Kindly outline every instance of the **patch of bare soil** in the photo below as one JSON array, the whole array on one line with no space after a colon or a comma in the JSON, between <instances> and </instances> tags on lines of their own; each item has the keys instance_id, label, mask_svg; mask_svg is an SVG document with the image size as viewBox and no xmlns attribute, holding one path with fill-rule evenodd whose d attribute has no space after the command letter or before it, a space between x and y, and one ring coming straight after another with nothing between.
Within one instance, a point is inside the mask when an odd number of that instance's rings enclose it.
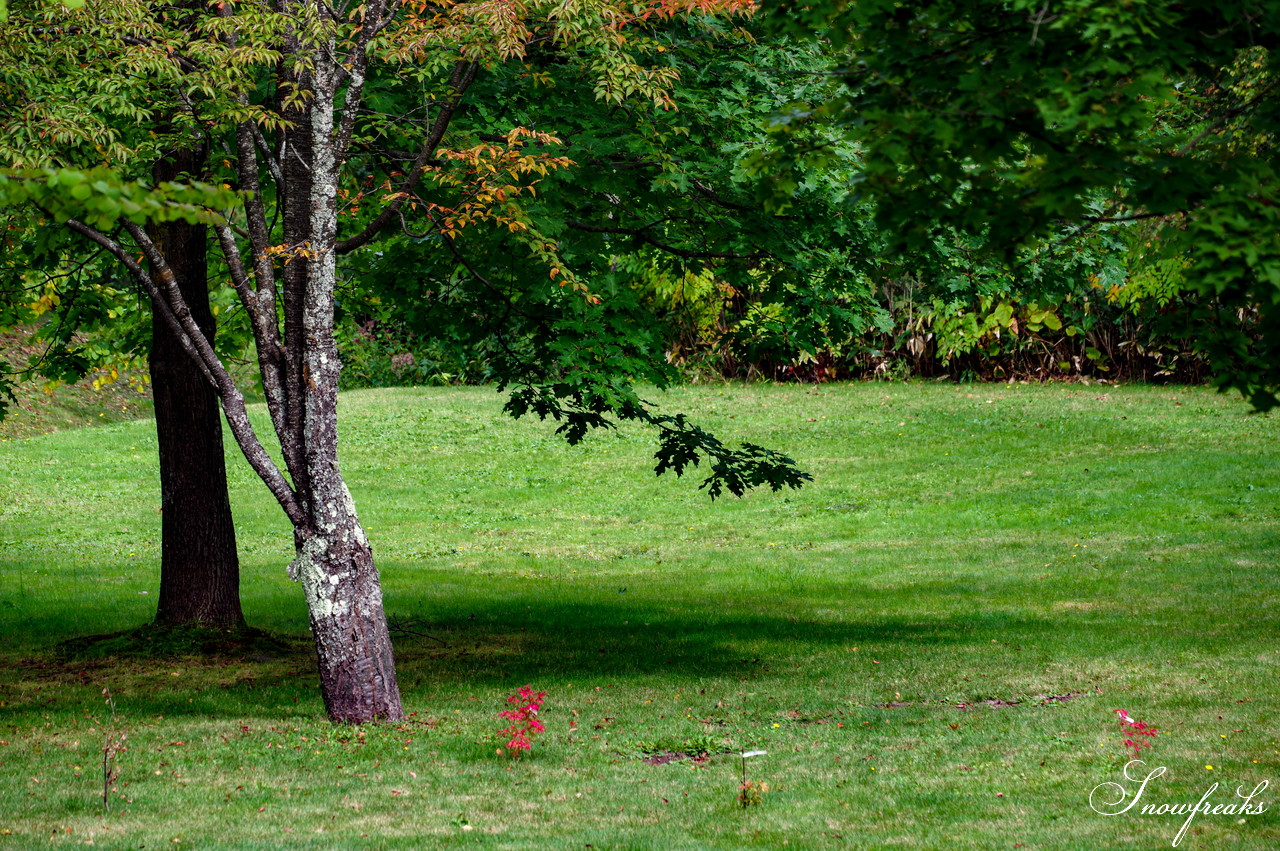
<instances>
[{"instance_id":1,"label":"patch of bare soil","mask_svg":"<svg viewBox=\"0 0 1280 851\"><path fill-rule=\"evenodd\" d=\"M1059 695L1036 695L1028 699L1018 699L1006 700L993 698L979 701L955 703L951 708L965 710L977 707L986 707L992 709L1002 709L1023 706L1044 706L1067 702L1083 695L1079 693L1067 693ZM936 707L941 704L924 702L895 701L879 706L886 709L896 709L914 707Z\"/></svg>"}]
</instances>

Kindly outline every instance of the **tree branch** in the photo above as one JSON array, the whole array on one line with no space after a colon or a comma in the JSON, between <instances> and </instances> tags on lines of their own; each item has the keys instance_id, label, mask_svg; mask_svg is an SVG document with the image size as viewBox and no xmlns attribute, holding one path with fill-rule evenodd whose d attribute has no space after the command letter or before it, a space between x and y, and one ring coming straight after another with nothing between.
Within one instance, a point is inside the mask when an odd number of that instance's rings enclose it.
<instances>
[{"instance_id":1,"label":"tree branch","mask_svg":"<svg viewBox=\"0 0 1280 851\"><path fill-rule=\"evenodd\" d=\"M287 370L279 332L276 304L276 281L272 260L267 251L271 228L267 221L262 196L257 156L259 144L265 146L265 141L252 122L243 122L236 128L237 170L240 188L246 192L245 211L256 291L250 292L237 245L227 226L216 228L220 246L235 281L235 268L242 270L237 291L250 316L269 414L282 446L287 447L289 397L286 378ZM291 470L299 469L294 465L301 459L288 456L285 461Z\"/></svg>"},{"instance_id":2,"label":"tree branch","mask_svg":"<svg viewBox=\"0 0 1280 851\"><path fill-rule=\"evenodd\" d=\"M365 82L368 62L368 50L371 39L390 23L395 10L387 11L387 0L371 0L361 8L362 22L355 44L346 63L337 63L337 67L342 71L347 83L337 110L339 116L334 142L336 159L340 162L345 160L352 136Z\"/></svg>"},{"instance_id":3,"label":"tree branch","mask_svg":"<svg viewBox=\"0 0 1280 851\"><path fill-rule=\"evenodd\" d=\"M163 320L189 355L193 358L210 384L216 386L215 380L177 316L163 300L156 300L159 291L154 282L145 270L122 245L101 232L75 219L67 219L66 227L103 248L117 259L151 295L156 309ZM54 216L41 209L52 220Z\"/></svg>"},{"instance_id":4,"label":"tree branch","mask_svg":"<svg viewBox=\"0 0 1280 851\"><path fill-rule=\"evenodd\" d=\"M272 153L266 140L257 124L251 121L245 123L249 128L256 146L260 151L272 177L278 184L283 183L283 177L281 167L279 162Z\"/></svg>"},{"instance_id":5,"label":"tree branch","mask_svg":"<svg viewBox=\"0 0 1280 851\"><path fill-rule=\"evenodd\" d=\"M203 69L200 64L177 53L170 53L169 57L179 69L187 73L195 73ZM153 42L149 39L137 36L123 35L120 40L127 45L149 47L153 46Z\"/></svg>"},{"instance_id":6,"label":"tree branch","mask_svg":"<svg viewBox=\"0 0 1280 851\"><path fill-rule=\"evenodd\" d=\"M1227 122L1237 117L1247 111L1264 98L1270 95L1280 82L1280 80L1273 79L1245 103L1240 104L1236 107L1226 110L1202 132L1179 149L1173 155L1179 157L1184 156L1195 148L1205 139L1217 131Z\"/></svg>"},{"instance_id":7,"label":"tree branch","mask_svg":"<svg viewBox=\"0 0 1280 851\"><path fill-rule=\"evenodd\" d=\"M727 209L755 215L759 214L758 210L747 206L727 201L711 188L699 181L695 180L691 184L699 194L706 199L717 206Z\"/></svg>"},{"instance_id":8,"label":"tree branch","mask_svg":"<svg viewBox=\"0 0 1280 851\"><path fill-rule=\"evenodd\" d=\"M391 201L361 232L350 238L337 243L334 250L339 255L349 253L367 244L396 216L407 198L413 191L421 179L424 169L439 145L463 97L475 78L479 65L474 62L457 62L449 83L455 94L450 100L443 104L417 157L406 171L404 181L397 191L398 197Z\"/></svg>"},{"instance_id":9,"label":"tree branch","mask_svg":"<svg viewBox=\"0 0 1280 851\"><path fill-rule=\"evenodd\" d=\"M264 394L273 425L279 433L285 422L286 402L283 385L283 356L278 338L278 322L275 315L274 300L269 303L270 310L263 310L261 300L251 286L232 233L228 225L216 225L215 230L236 291L248 314L258 356L259 369L262 376Z\"/></svg>"},{"instance_id":10,"label":"tree branch","mask_svg":"<svg viewBox=\"0 0 1280 851\"><path fill-rule=\"evenodd\" d=\"M124 226L152 264L160 280L159 284L144 272L140 279L147 288L156 307L175 317L185 335L183 344L218 390L226 420L247 461L267 486L296 527L305 526L306 520L293 489L265 450L250 422L242 395L209 342L193 318L166 259L139 225L127 221ZM142 268L130 257L130 261L140 273Z\"/></svg>"}]
</instances>

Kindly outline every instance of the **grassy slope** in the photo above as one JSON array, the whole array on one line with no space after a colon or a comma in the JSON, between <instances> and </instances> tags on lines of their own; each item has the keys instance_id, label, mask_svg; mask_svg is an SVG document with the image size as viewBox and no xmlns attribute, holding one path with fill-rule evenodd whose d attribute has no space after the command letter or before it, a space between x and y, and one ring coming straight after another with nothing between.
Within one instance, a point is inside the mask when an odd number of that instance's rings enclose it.
<instances>
[{"instance_id":1,"label":"grassy slope","mask_svg":"<svg viewBox=\"0 0 1280 851\"><path fill-rule=\"evenodd\" d=\"M105 424L131 420L150 415L152 409L149 386L145 382L145 375L130 372L120 375L118 380L95 389L92 381L106 373L95 372L76 384L48 387L49 383L42 380L23 380L14 387L15 402L10 402L6 417L0 421L0 442L90 425ZM21 328L0 334L0 361L5 361L15 368L25 367L31 357L41 355L44 348L31 342L32 329Z\"/></svg>"},{"instance_id":2,"label":"grassy slope","mask_svg":"<svg viewBox=\"0 0 1280 851\"><path fill-rule=\"evenodd\" d=\"M424 848L450 843L517 848L869 847L1052 848L1163 847L1183 823L1177 816L1097 816L1086 801L1095 785L1118 778L1124 753L1111 711L1120 706L1161 729L1147 760L1170 769L1147 793L1151 803L1197 801L1213 780L1223 784L1212 803L1227 803L1235 787L1279 778L1280 421L1203 390L862 385L685 389L663 399L722 432L788 450L816 476L804 491L708 504L692 483L653 477L645 435L628 430L569 449L543 423L506 421L491 390L353 392L344 397L344 467L376 548L390 612L422 635L403 634L397 647L410 724L350 732L325 725L305 650L266 660L66 662L48 652L62 638L135 626L151 615L159 550L153 431L145 421L0 444L0 621L5 667L0 676L0 849L79 844L221 848ZM233 476L248 612L256 626L296 634L307 627L301 592L284 577L291 541L279 514L241 461ZM696 740L768 750L751 772L772 785L761 808L735 810L736 759L645 765L635 751ZM548 691L545 733L530 759L514 763L493 753L501 698L526 682ZM1200 815L1180 847L1275 848L1280 827L1273 809L1245 820ZM131 749L120 757L122 799L108 818L100 815L103 686L110 686ZM989 699L1021 702L1016 708L955 707ZM1063 704L1039 706L1043 695L1078 695Z\"/></svg>"}]
</instances>

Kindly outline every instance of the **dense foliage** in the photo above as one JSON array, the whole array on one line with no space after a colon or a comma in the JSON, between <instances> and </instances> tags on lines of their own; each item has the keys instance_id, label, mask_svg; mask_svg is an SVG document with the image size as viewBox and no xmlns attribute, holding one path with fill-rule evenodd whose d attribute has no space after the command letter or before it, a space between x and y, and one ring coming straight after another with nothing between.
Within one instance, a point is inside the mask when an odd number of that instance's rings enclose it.
<instances>
[{"instance_id":1,"label":"dense foliage","mask_svg":"<svg viewBox=\"0 0 1280 851\"><path fill-rule=\"evenodd\" d=\"M1121 305L1142 297L1164 310L1179 310L1222 385L1237 388L1261 408L1272 407L1280 380L1280 209L1277 149L1276 41L1280 34L1280 8L1271 2L1099 3L1082 0L1045 4L1031 0L943 0L906 4L884 0L850 3L780 4L769 15L778 30L826 37L842 47L839 71L845 87L839 96L799 108L779 134L790 135L789 127L811 123L838 128L859 153L859 194L874 210L878 229L898 253L930 255L955 232L988 248L1015 271L1025 267L1025 252L1043 253L1095 233L1100 225L1143 225L1126 240L1120 263L1131 272L1118 293L1105 282L1102 290ZM796 165L831 157L831 151L792 142L783 156L761 156L760 167L780 171L783 202ZM1187 332L1175 328L1165 347ZM1076 286L1077 300L1090 293Z\"/></svg>"},{"instance_id":2,"label":"dense foliage","mask_svg":"<svg viewBox=\"0 0 1280 851\"><path fill-rule=\"evenodd\" d=\"M468 105L452 118L450 142L429 163L406 208L427 216L346 265L338 305L345 386L539 379L574 363L609 364L616 374L663 386L685 373L811 381L916 375L968 379L1071 377L1198 381L1213 375L1267 406L1272 344L1269 202L1271 163L1269 17L1241 8L1136 6L1120 12L1075 2L1049 11L1028 3L926 4L911 7L867 1L846 7L785 8L757 19L640 17L613 72L604 59L585 65L561 44L533 37L519 61L492 63L470 85ZM402 40L390 54L417 58L409 88L400 73L371 72L366 113L353 138L354 180L343 190L353 224L378 216L430 115L413 113L413 93L438 89L439 40ZM67 140L99 132L120 163L159 143L118 129L134 105L131 88L96 96L105 109L67 111L56 126ZM111 346L69 347L58 341L46 375L75 377L65 366L109 363ZM1225 34L1206 47L1183 31L1192 25L1215 25ZM217 75L201 73L198 94L218 105ZM220 347L244 345L249 334L232 324ZM117 52L143 70L156 70L155 56ZM612 335L603 349L589 339L603 326ZM24 79L58 64L57 51Z\"/></svg>"},{"instance_id":3,"label":"dense foliage","mask_svg":"<svg viewBox=\"0 0 1280 851\"><path fill-rule=\"evenodd\" d=\"M640 420L656 434L655 471L681 473L701 464L707 494L800 485L807 478L788 457L748 442L732 449L682 415L661 413L634 388L641 381L664 386L673 376L629 290L580 273L603 259L599 250L577 264L572 243L556 236L567 227L581 230L605 245L625 235L683 258L748 259L741 251L672 248L673 236L617 217L620 211L585 209L614 194L597 191L580 212L602 223L541 215L535 201L555 174L575 165L522 104L525 90L561 84L580 108L620 116L599 151L627 159L634 143L660 162L666 150L656 116L670 107L677 70L651 58L668 50L651 35L666 22L742 12L737 0L633 6L608 2L569 8L539 2L517 10L486 4L282 2L275 7L194 2L162 7L131 1L88 4L80 13L26 2L0 30L1 155L16 168L52 163L48 196L0 197L0 203L27 204L27 227L69 234L111 259L150 304L156 320L214 389L235 442L292 524L297 558L288 568L309 602L325 705L335 721L403 718L377 568L338 463L337 383L341 367L335 328L347 272L364 267L371 300L450 314L452 326L499 340L496 368L511 415L554 419L570 444L619 420ZM246 411L243 384L214 345L214 322L199 319L206 263L187 263L214 243L253 341L276 453L265 445ZM208 192L195 218L212 225L196 239L168 239L164 203L150 211L139 197L105 201L86 180L62 180L83 163L115 167L126 180L178 171L193 179L189 188L160 181L159 190ZM379 281L380 260L405 258L395 243L453 257L444 285L465 281L456 298L436 298L420 275L408 283ZM487 263L495 253L527 252L530 273L494 283ZM398 223L401 239L381 244Z\"/></svg>"},{"instance_id":4,"label":"dense foliage","mask_svg":"<svg viewBox=\"0 0 1280 851\"><path fill-rule=\"evenodd\" d=\"M1245 8L1169 10L1143 4L1119 12L1078 3L1049 11L1028 3L902 5L870 2L837 7L784 8L764 26L659 28L651 35L676 77L675 111L629 109L602 115L574 97L554 58L533 56L523 71L542 83L510 100L526 124L554 130L571 165L546 178L541 196L524 208L568 253L582 278L598 285L644 347L695 373L815 381L854 377L1053 378L1219 381L1267 407L1274 368L1270 206L1272 88L1266 21ZM422 304L356 298L346 350L362 367L347 378L352 384L491 380L497 358L517 341L465 334ZM511 285L532 269L470 231L452 254L436 251L430 237L394 247L385 264L402 292L425 280L438 304ZM1204 50L1181 30L1213 24L1225 34ZM473 301L459 314L470 319L495 313ZM379 273L370 268L354 276L377 290ZM622 150L599 154L637 126Z\"/></svg>"}]
</instances>

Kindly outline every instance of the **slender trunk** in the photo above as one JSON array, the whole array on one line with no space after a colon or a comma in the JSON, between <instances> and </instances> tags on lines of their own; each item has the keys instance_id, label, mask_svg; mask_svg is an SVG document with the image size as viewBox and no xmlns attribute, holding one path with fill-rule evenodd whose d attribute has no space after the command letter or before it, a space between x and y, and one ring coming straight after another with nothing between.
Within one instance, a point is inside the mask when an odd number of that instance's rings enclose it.
<instances>
[{"instance_id":1,"label":"slender trunk","mask_svg":"<svg viewBox=\"0 0 1280 851\"><path fill-rule=\"evenodd\" d=\"M299 373L292 385L299 390L293 412L302 416L294 432L301 444L301 460L290 469L308 522L296 530L298 556L290 572L304 587L319 664L322 695L331 720L356 723L404 717L394 666L394 657L382 601L379 573L339 466L337 412L340 364L334 334L335 251L340 163L334 133L334 100L338 68L328 58L332 43L311 68L305 120L296 122L288 138L289 154L307 168L289 187L284 215L286 237L295 250L306 248L305 257L284 270L286 355Z\"/></svg>"},{"instance_id":2,"label":"slender trunk","mask_svg":"<svg viewBox=\"0 0 1280 851\"><path fill-rule=\"evenodd\" d=\"M304 402L308 387L304 374L303 353L306 345L303 315L308 288L309 251L313 249L309 223L312 190L314 178L311 123L314 110L302 104L287 106L282 101L279 105L282 117L293 126L285 132L280 166L283 179L279 189L283 242L296 252L280 271L284 338L283 354L286 385L284 423L278 425L286 462L302 507L306 510L310 494L309 473L303 457L306 442ZM311 72L291 66L282 68L282 93L287 87L310 91L314 84ZM291 40L287 49L291 52L300 50L296 42Z\"/></svg>"},{"instance_id":3,"label":"slender trunk","mask_svg":"<svg viewBox=\"0 0 1280 851\"><path fill-rule=\"evenodd\" d=\"M222 626L241 626L244 622L239 595L239 568L232 515L228 497L219 396L163 318L153 317L153 341L149 360L159 449L162 516L161 573L156 622L160 624L204 623ZM177 221L152 226L151 236L164 253L195 320L210 341L216 327L207 298L206 227ZM198 173L202 156L186 149L162 158L153 171L156 181L173 181L182 173Z\"/></svg>"},{"instance_id":4,"label":"slender trunk","mask_svg":"<svg viewBox=\"0 0 1280 851\"><path fill-rule=\"evenodd\" d=\"M304 586L320 669L322 695L331 720L356 723L404 718L377 569L338 463L337 392L340 367L333 328L336 275L337 202L344 149L354 123L366 51L377 26L361 28L355 55L346 64L336 61L337 39L332 35L304 43L296 32L284 37L284 55L309 60L280 62L281 90L306 90L310 96L280 110L289 120L281 130L281 160L276 169L285 240L282 275L274 281L267 252L270 229L255 202L246 205L256 287L252 289L230 227L220 227L219 236L233 282L250 314L268 392L268 409L279 437L288 478L265 451L246 413L242 396L199 324L163 249L141 227L126 221L123 226L151 263L154 274L148 274L121 244L73 218L68 225L110 251L135 275L205 378L217 386L228 424L246 458L293 522L297 555L288 572ZM252 127L244 126L237 135L241 184L255 188L259 175ZM299 21L314 11L324 21L334 10L306 0L276 0L279 11ZM385 23L386 2L373 0L361 8L369 21ZM343 125L335 127L336 93L345 78ZM280 340L275 304L277 279L281 287L284 334Z\"/></svg>"}]
</instances>

